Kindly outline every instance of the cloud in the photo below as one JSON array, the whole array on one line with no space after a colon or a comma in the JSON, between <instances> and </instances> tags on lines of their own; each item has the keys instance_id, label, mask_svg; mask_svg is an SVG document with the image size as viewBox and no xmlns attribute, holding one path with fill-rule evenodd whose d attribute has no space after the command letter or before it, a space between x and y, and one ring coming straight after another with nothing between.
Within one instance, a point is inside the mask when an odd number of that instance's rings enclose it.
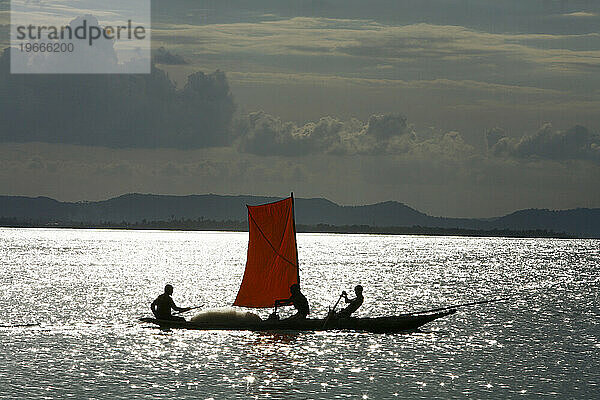
<instances>
[{"instance_id":1,"label":"cloud","mask_svg":"<svg viewBox=\"0 0 600 400\"><path fill-rule=\"evenodd\" d=\"M239 56L244 55L255 63L266 63L293 71L299 56L313 58L312 71L301 72L314 72L325 69L324 61L335 68L328 72L343 75L350 71L357 72L367 64L375 66L385 64L405 68L418 68L422 75L427 73L426 77L450 77L453 71L455 79L469 79L490 76L490 69L502 69L504 74L520 76L523 69L530 71L535 70L550 73L567 70L577 72L577 63L584 62L598 66L598 44L600 36L595 32L573 34L551 33L538 34L528 33L491 33L458 25L446 25L427 23L409 23L402 25L387 24L365 19L353 19L294 17L275 21L245 22L206 25L162 24L152 38L163 42L193 45L193 53L204 58L214 55L226 56L239 61ZM277 63L272 64L272 56L289 57L292 64L287 64L285 59L279 58ZM552 48L555 41L564 44L559 48Z\"/></svg>"},{"instance_id":2,"label":"cloud","mask_svg":"<svg viewBox=\"0 0 600 400\"><path fill-rule=\"evenodd\" d=\"M287 122L263 112L255 112L241 118L236 125L237 142L239 150L246 153L264 156L282 156L295 157L313 155L377 155L400 156L416 159L440 158L465 162L473 159L494 158L510 158L524 160L539 159L552 160L560 162L569 160L592 161L600 161L600 135L591 132L583 126L577 126L565 131L555 131L550 124L545 125L533 135L526 135L518 139L509 137L503 129L498 127L484 131L486 147L482 150L466 142L460 132L434 129L419 129L413 125L407 123L406 118L398 114L371 115L365 123L355 118L344 121L329 116L301 125L291 122Z\"/></svg>"},{"instance_id":3,"label":"cloud","mask_svg":"<svg viewBox=\"0 0 600 400\"><path fill-rule=\"evenodd\" d=\"M578 11L580 12L574 12L570 13L562 14L562 16L567 17L586 18L591 18L596 17L599 15L597 13L582 11Z\"/></svg>"},{"instance_id":4,"label":"cloud","mask_svg":"<svg viewBox=\"0 0 600 400\"><path fill-rule=\"evenodd\" d=\"M510 29L506 24L495 21L477 26L469 25L465 14L458 22L449 15L460 15L442 0L436 6L412 5L444 14L445 18L435 20L425 15L399 22L407 15L394 14L395 18L377 19L356 13L350 17L345 11L351 6L346 4L325 16L316 11L312 16L298 17L290 7L290 17L249 22L244 18L195 25L186 19L184 24L164 23L152 38L172 46L192 64L225 68L241 105L252 111L261 110L296 121L317 119L322 115L356 116L364 120L371 114L411 109L410 119L423 124L429 121L447 129L459 129L466 139L480 139L481 130L504 121L500 114L510 114L511 123L504 128L520 129L531 119L549 120L567 126L579 122L594 127L598 121L596 109L600 103L600 95L592 89L600 86L600 74L594 74L600 67L600 35L597 30L584 28L582 19L555 17L570 10L558 7L525 5L521 2L503 3L496 6L469 4L467 15L471 16L476 7L480 17L502 14L513 22L522 25L523 29ZM396 9L395 3L367 5L354 4L363 11ZM526 22L538 24L540 19L549 27L542 29L530 29ZM513 15L515 9L528 12Z\"/></svg>"},{"instance_id":5,"label":"cloud","mask_svg":"<svg viewBox=\"0 0 600 400\"><path fill-rule=\"evenodd\" d=\"M350 155L402 155L427 158L433 155L448 158L467 157L475 153L475 149L464 141L460 133L456 132L427 131L422 134L417 133L414 126L408 124L406 118L398 114L371 115L366 123L354 118L347 121L342 121L332 117L324 117L316 122L310 122L303 125L287 122L263 112L255 112L244 117L238 122L237 131L239 149L244 152L263 156L272 155L282 156L333 155L337 156Z\"/></svg>"},{"instance_id":6,"label":"cloud","mask_svg":"<svg viewBox=\"0 0 600 400\"><path fill-rule=\"evenodd\" d=\"M162 46L155 50L153 57L153 61L157 64L172 65L184 65L189 63L181 56L170 52Z\"/></svg>"},{"instance_id":7,"label":"cloud","mask_svg":"<svg viewBox=\"0 0 600 400\"><path fill-rule=\"evenodd\" d=\"M410 154L424 160L429 160L432 158L442 158L448 160L453 160L463 162L468 161L472 158L479 158L481 155L473 146L465 142L461 134L456 131L441 132L426 140L416 140L410 150Z\"/></svg>"},{"instance_id":8,"label":"cloud","mask_svg":"<svg viewBox=\"0 0 600 400\"><path fill-rule=\"evenodd\" d=\"M368 125L366 129L366 134L371 135L379 139L387 139L394 136L402 135L406 132L407 126L406 118L399 115L374 115L369 118Z\"/></svg>"},{"instance_id":9,"label":"cloud","mask_svg":"<svg viewBox=\"0 0 600 400\"><path fill-rule=\"evenodd\" d=\"M240 139L240 149L251 154L262 155L274 155L299 156L314 153L327 152L341 142L340 132L344 129L344 124L330 117L321 118L318 122L298 126L291 122L284 122L280 119L262 112L254 112L239 120L237 129Z\"/></svg>"},{"instance_id":10,"label":"cloud","mask_svg":"<svg viewBox=\"0 0 600 400\"><path fill-rule=\"evenodd\" d=\"M423 79L411 80L353 77L347 77L308 73L301 73L291 74L272 72L267 73L259 72L227 72L228 79L232 82L247 85L294 85L301 86L314 85L316 81L320 85L332 88L355 88L361 90L367 90L371 89L378 90L386 89L397 90L445 90L457 92L472 92L479 96L487 94L496 94L500 93L505 96L512 95L526 95L537 98L565 95L566 93L558 90L529 86L489 83L481 81L440 79L429 80Z\"/></svg>"},{"instance_id":11,"label":"cloud","mask_svg":"<svg viewBox=\"0 0 600 400\"><path fill-rule=\"evenodd\" d=\"M382 23L405 25L419 21L433 24L460 25L479 30L492 29L497 32L580 32L595 29L593 17L589 23L574 25L561 14L573 12L597 14L599 10L597 2L588 0L566 1L542 1L504 0L492 2L484 1L458 3L446 0L394 1L335 0L319 1L287 1L257 0L250 2L243 0L232 0L225 2L212 2L196 1L191 9L188 1L155 0L152 5L156 7L155 15L164 15L167 7L169 19L183 21L192 24L220 24L233 21L254 22L301 16L312 17L336 18L350 20L360 19ZM206 8L202 9L200 4L204 4Z\"/></svg>"},{"instance_id":12,"label":"cloud","mask_svg":"<svg viewBox=\"0 0 600 400\"><path fill-rule=\"evenodd\" d=\"M491 151L493 148L501 139L506 137L506 133L505 132L502 128L498 127L490 129L489 129L484 132L485 141L486 143L486 147L488 151Z\"/></svg>"},{"instance_id":13,"label":"cloud","mask_svg":"<svg viewBox=\"0 0 600 400\"><path fill-rule=\"evenodd\" d=\"M228 145L231 141L230 128L235 106L225 74L219 71L208 74L197 72L189 76L184 88L179 91L163 71L153 67L150 74L140 75L10 75L9 49L5 49L0 61L0 142L38 142L95 145L113 147L158 147L193 148Z\"/></svg>"},{"instance_id":14,"label":"cloud","mask_svg":"<svg viewBox=\"0 0 600 400\"><path fill-rule=\"evenodd\" d=\"M555 160L588 160L600 163L600 135L592 133L586 128L582 126L576 126L564 131L560 131L554 130L550 124L546 124L533 135L527 136L517 139L506 137L502 137L497 134L492 135L496 141L491 148L493 153L498 156L507 156L524 159L531 158L537 158Z\"/></svg>"}]
</instances>

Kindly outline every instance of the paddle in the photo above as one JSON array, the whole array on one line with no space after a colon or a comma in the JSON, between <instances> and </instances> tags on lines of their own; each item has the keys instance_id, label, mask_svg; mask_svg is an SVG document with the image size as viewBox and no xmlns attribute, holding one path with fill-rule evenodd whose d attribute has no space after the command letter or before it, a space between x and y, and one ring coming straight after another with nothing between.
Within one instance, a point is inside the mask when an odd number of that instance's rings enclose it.
<instances>
[{"instance_id":1,"label":"paddle","mask_svg":"<svg viewBox=\"0 0 600 400\"><path fill-rule=\"evenodd\" d=\"M427 310L414 312L406 314L407 315L414 315L442 311L462 307L476 305L489 303L508 300L510 298L500 298L496 299L486 300L480 301L460 304L444 307Z\"/></svg>"},{"instance_id":2,"label":"paddle","mask_svg":"<svg viewBox=\"0 0 600 400\"><path fill-rule=\"evenodd\" d=\"M336 308L343 296L343 291L342 293L339 297L332 310L330 310L326 319L324 322L322 330L323 328L324 330L326 326L332 315L333 316L335 312L335 310Z\"/></svg>"},{"instance_id":3,"label":"paddle","mask_svg":"<svg viewBox=\"0 0 600 400\"><path fill-rule=\"evenodd\" d=\"M205 305L202 305L198 306L190 307L188 310L175 312L174 314L178 314L186 312L192 310L200 308L201 308Z\"/></svg>"}]
</instances>

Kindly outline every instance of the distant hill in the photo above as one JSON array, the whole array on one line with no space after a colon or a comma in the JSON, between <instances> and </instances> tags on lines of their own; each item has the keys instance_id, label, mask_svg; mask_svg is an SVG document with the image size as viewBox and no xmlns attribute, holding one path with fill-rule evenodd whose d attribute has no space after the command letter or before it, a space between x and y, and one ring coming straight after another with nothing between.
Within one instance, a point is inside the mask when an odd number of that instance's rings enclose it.
<instances>
[{"instance_id":1,"label":"distant hill","mask_svg":"<svg viewBox=\"0 0 600 400\"><path fill-rule=\"evenodd\" d=\"M247 216L245 204L254 205L279 200L275 197L203 195L178 196L143 194L128 194L106 200L94 202L61 202L45 197L0 196L0 218L39 224L59 222L76 222L91 223L116 222L167 221L177 219L203 219L219 221L246 221ZM582 237L600 237L600 209L578 209L557 211L533 209L518 211L502 217L483 219L449 218L429 216L401 203L392 201L360 206L342 206L322 198L295 198L296 220L298 224L309 225L326 224L336 226L365 225L376 227L426 227L479 230L549 230Z\"/></svg>"},{"instance_id":2,"label":"distant hill","mask_svg":"<svg viewBox=\"0 0 600 400\"><path fill-rule=\"evenodd\" d=\"M591 237L600 238L600 208L589 209L587 208L579 208L577 209L563 210L533 209L523 210L498 218L494 219L491 223L495 228L500 229L525 230L535 226L536 229L557 230L576 235L580 237Z\"/></svg>"}]
</instances>

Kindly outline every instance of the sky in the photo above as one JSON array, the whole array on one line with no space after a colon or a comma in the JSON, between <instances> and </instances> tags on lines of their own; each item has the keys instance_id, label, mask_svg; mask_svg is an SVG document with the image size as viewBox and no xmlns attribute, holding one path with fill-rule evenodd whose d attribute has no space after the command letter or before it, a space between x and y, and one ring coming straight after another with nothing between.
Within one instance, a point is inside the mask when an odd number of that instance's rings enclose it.
<instances>
[{"instance_id":1,"label":"sky","mask_svg":"<svg viewBox=\"0 0 600 400\"><path fill-rule=\"evenodd\" d=\"M0 56L0 194L50 197L71 201L104 199L130 192L173 194L246 194L284 196L293 191L297 197L324 197L341 204L362 204L395 200L432 215L460 217L492 217L527 208L600 207L600 3L590 0L512 0L302 1L268 0L242 1L157 0L152 2L152 43L156 63L150 75L10 76L8 54ZM9 2L0 0L0 48L8 47Z\"/></svg>"}]
</instances>

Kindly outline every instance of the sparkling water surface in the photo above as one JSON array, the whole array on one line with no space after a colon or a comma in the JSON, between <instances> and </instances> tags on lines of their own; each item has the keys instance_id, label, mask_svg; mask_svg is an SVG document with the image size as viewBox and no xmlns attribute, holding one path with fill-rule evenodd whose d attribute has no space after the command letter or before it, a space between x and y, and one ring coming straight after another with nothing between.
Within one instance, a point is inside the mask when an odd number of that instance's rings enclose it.
<instances>
[{"instance_id":1,"label":"sparkling water surface","mask_svg":"<svg viewBox=\"0 0 600 400\"><path fill-rule=\"evenodd\" d=\"M146 398L219 399L272 398L280 399L405 398L535 398L546 396L561 398L596 398L600 392L600 315L598 293L600 286L600 240L527 239L315 234L298 234L302 289L310 301L312 317L323 316L342 290L350 292L358 282L364 286L365 302L358 316L381 316L499 297L510 297L509 301L464 308L456 314L427 324L420 333L384 335L349 332L308 332L264 333L221 331L162 331L137 321L141 316L150 316L149 304L169 282L175 286L174 299L179 306L223 307L232 304L243 275L248 238L247 233L41 229L0 229L0 398ZM271 310L254 310L264 318ZM32 323L40 325L25 327L16 325Z\"/></svg>"}]
</instances>

